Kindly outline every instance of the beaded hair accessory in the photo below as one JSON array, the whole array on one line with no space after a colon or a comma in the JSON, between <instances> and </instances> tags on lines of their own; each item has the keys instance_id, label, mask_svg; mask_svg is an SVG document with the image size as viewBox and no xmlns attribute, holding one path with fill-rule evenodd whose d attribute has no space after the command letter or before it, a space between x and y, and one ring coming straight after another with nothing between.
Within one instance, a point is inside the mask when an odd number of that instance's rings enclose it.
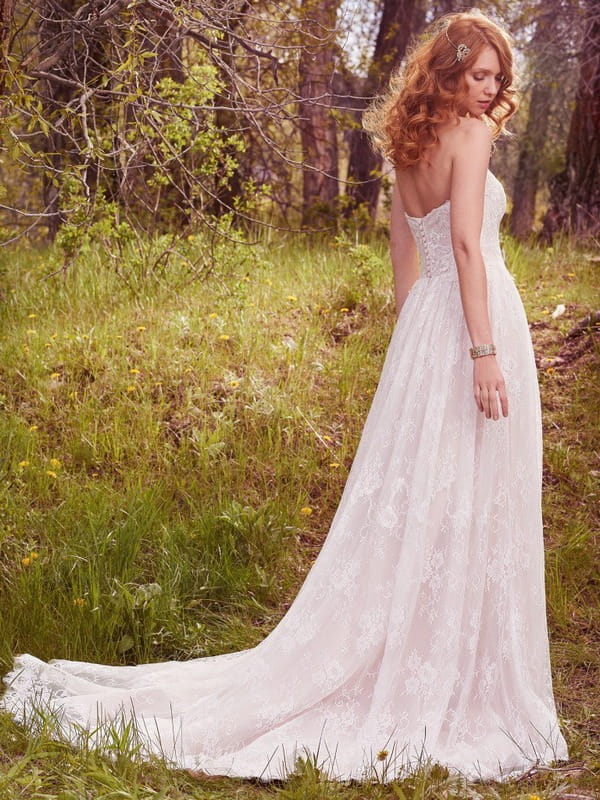
<instances>
[{"instance_id":1,"label":"beaded hair accessory","mask_svg":"<svg viewBox=\"0 0 600 800\"><path fill-rule=\"evenodd\" d=\"M471 50L466 44L462 43L456 45L449 39L447 27L444 32L449 43L456 51L456 61L461 62L470 54Z\"/></svg>"}]
</instances>

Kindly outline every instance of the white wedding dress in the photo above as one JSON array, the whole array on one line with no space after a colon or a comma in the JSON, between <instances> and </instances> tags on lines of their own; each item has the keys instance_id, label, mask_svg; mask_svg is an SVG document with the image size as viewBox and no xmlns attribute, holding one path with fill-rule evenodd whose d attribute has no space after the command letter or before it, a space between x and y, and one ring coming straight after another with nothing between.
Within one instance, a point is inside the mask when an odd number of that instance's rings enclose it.
<instances>
[{"instance_id":1,"label":"white wedding dress","mask_svg":"<svg viewBox=\"0 0 600 800\"><path fill-rule=\"evenodd\" d=\"M501 183L488 171L481 243L487 273L491 324L510 401L510 417L491 422L478 412L472 395L472 363L450 239L449 201L420 218L408 218L420 253L421 275L411 290L393 331L382 374L343 495L326 541L291 607L275 629L255 648L210 658L122 667L57 660L47 664L29 655L18 656L1 704L18 719L32 724L35 706L54 710L65 736L76 742L82 731L95 731L100 720L122 720L133 714L146 752L162 754L175 765L231 776L283 777L294 768L295 756L311 753L330 776L341 779L370 777L373 763L387 779L430 758L471 778L500 779L567 756L566 744L559 730L552 689L545 608L542 526L540 504L542 459L540 405L532 345L520 297L502 258L498 227L506 206ZM91 740L101 743L101 731L94 732Z\"/></svg>"}]
</instances>

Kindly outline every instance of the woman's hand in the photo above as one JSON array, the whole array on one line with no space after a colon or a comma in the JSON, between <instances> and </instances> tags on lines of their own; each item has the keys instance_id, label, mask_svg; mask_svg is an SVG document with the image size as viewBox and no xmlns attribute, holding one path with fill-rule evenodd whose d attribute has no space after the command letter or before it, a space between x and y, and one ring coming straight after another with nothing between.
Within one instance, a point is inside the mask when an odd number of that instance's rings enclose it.
<instances>
[{"instance_id":1,"label":"woman's hand","mask_svg":"<svg viewBox=\"0 0 600 800\"><path fill-rule=\"evenodd\" d=\"M508 400L504 380L500 368L494 355L489 355L474 359L474 397L479 410L485 413L486 418L498 420L500 415L500 407L504 417L508 417Z\"/></svg>"}]
</instances>

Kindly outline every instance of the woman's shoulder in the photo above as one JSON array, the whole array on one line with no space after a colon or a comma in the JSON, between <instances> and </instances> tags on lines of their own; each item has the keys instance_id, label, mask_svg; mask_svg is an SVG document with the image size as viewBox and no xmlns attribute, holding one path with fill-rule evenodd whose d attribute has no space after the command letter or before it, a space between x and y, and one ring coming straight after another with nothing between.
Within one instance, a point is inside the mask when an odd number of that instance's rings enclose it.
<instances>
[{"instance_id":1,"label":"woman's shoulder","mask_svg":"<svg viewBox=\"0 0 600 800\"><path fill-rule=\"evenodd\" d=\"M475 117L459 117L458 119L444 126L439 132L439 138L443 148L452 159L459 154L463 154L467 151L478 150L487 151L491 149L492 133L486 122Z\"/></svg>"},{"instance_id":2,"label":"woman's shoulder","mask_svg":"<svg viewBox=\"0 0 600 800\"><path fill-rule=\"evenodd\" d=\"M453 140L462 141L467 140L471 142L479 141L484 142L492 142L492 132L489 126L482 120L476 117L459 117L458 119L445 126L441 132L443 136L449 140Z\"/></svg>"}]
</instances>

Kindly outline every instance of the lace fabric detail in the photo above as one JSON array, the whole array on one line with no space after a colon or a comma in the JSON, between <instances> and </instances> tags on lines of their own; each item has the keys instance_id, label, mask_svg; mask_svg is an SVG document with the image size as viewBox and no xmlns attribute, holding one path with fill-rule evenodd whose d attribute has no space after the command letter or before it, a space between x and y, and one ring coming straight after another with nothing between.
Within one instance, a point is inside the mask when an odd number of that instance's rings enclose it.
<instances>
[{"instance_id":1,"label":"lace fabric detail","mask_svg":"<svg viewBox=\"0 0 600 800\"><path fill-rule=\"evenodd\" d=\"M253 649L211 658L123 667L64 661L45 663L28 654L17 658L0 705L19 719L34 725L36 706L54 711L61 735L77 743L85 730L101 745L101 722L134 717L145 752L162 754L174 764L220 774L272 778L285 776L294 766L295 755L311 751L333 778L359 778L372 775L378 751L387 750L386 776L390 778L428 757L472 778L503 778L568 755L553 701L545 610L541 510L541 420L536 370L527 323L518 292L502 260L497 229L506 203L500 183L488 174L481 245L487 270L491 324L511 403L510 417L492 423L477 412L472 396L472 363L450 240L448 203L419 220L408 218L421 254L422 275L412 288L396 324L348 480L326 541L291 607L273 631Z\"/></svg>"}]
</instances>

